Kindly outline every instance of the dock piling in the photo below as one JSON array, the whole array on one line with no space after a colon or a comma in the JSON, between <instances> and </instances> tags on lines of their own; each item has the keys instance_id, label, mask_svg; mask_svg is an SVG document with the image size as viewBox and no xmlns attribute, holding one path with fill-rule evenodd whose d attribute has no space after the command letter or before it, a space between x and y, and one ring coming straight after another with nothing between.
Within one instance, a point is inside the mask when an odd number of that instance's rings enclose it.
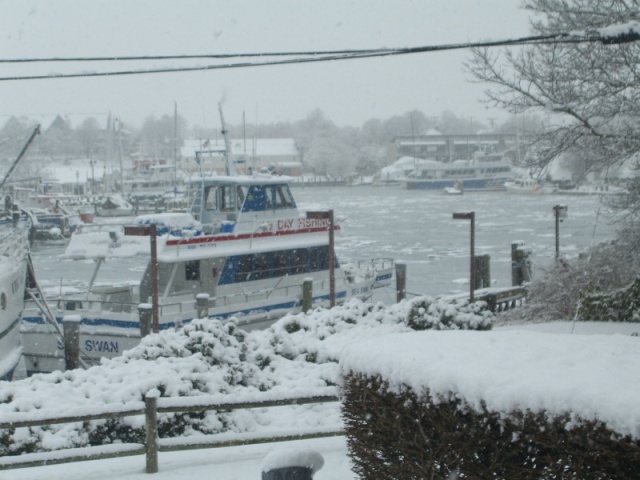
<instances>
[{"instance_id":1,"label":"dock piling","mask_svg":"<svg viewBox=\"0 0 640 480\"><path fill-rule=\"evenodd\" d=\"M80 367L80 337L79 333L81 316L77 315L68 315L63 318L63 325L65 365L65 370L72 370Z\"/></svg>"}]
</instances>

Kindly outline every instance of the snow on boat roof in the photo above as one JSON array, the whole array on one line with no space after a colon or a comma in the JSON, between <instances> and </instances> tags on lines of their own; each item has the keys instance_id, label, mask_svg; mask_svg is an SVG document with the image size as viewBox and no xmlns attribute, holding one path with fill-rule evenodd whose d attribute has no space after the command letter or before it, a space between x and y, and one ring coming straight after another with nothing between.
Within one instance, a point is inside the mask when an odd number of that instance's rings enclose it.
<instances>
[{"instance_id":1,"label":"snow on boat roof","mask_svg":"<svg viewBox=\"0 0 640 480\"><path fill-rule=\"evenodd\" d=\"M595 419L605 422L609 428L623 435L640 438L640 404L638 400L637 373L640 369L639 338L620 335L570 335L517 331L476 332L472 331L428 331L391 335L358 343L349 347L341 358L341 370L370 375L380 375L388 382L392 391L402 391L407 385L420 394L427 389L433 396L455 394L466 401L472 408L482 411L483 401L489 411L510 413L516 410L529 410L555 416L570 413L576 421Z\"/></svg>"}]
</instances>

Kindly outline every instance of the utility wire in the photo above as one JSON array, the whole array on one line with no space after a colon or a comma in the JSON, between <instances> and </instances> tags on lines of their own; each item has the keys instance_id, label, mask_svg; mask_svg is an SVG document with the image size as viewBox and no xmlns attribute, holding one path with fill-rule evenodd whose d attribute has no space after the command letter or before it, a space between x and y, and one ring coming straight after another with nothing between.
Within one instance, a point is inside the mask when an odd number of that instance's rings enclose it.
<instances>
[{"instance_id":1,"label":"utility wire","mask_svg":"<svg viewBox=\"0 0 640 480\"><path fill-rule=\"evenodd\" d=\"M531 36L505 40L475 42L391 49L347 50L304 52L284 52L194 55L83 57L56 57L48 58L0 59L0 63L73 62L151 60L209 59L296 56L297 58L259 62L239 62L200 66L121 70L105 72L60 73L10 76L0 77L1 81L52 79L98 77L197 71L268 66L346 60L423 53L464 49L541 44L561 44L594 43L614 44L632 42L640 40L640 35L632 31L620 35L604 37L596 33L583 36L564 33L540 36Z\"/></svg>"}]
</instances>

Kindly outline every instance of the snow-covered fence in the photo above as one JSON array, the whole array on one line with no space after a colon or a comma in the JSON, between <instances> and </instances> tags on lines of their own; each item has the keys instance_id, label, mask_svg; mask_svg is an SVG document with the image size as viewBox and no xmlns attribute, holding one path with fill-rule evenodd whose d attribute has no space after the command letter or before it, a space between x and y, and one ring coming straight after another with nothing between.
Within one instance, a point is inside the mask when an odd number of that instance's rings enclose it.
<instances>
[{"instance_id":1,"label":"snow-covered fence","mask_svg":"<svg viewBox=\"0 0 640 480\"><path fill-rule=\"evenodd\" d=\"M335 388L327 388L313 396L283 398L265 393L257 397L255 395L230 401L221 400L221 396L199 397L158 398L158 392L153 390L147 395L144 402L133 402L126 405L106 405L99 409L84 410L62 416L52 416L40 415L34 412L20 412L5 414L0 417L0 431L67 423L73 423L145 415L146 438L144 443L127 443L67 449L58 451L0 457L0 470L138 455L146 455L146 473L154 473L158 471L158 452L227 447L263 443L300 440L344 435L343 429L318 429L302 432L298 430L286 432L280 430L272 435L233 434L206 435L166 439L159 438L157 416L163 413L190 413L214 410L224 411L334 402L340 401Z\"/></svg>"}]
</instances>

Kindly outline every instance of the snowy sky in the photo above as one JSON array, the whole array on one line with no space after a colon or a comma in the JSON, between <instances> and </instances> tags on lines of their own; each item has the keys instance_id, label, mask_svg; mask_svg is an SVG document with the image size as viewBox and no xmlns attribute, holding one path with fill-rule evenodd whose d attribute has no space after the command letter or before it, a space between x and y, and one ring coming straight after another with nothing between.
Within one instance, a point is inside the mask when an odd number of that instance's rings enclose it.
<instances>
[{"instance_id":1,"label":"snowy sky","mask_svg":"<svg viewBox=\"0 0 640 480\"><path fill-rule=\"evenodd\" d=\"M82 1L0 0L0 59L84 56L152 55L352 49L418 46L515 37L529 34L528 13L520 9L518 0L432 0L428 1L326 0L319 2L292 0L245 0L230 2L203 0L172 1L168 0L106 0ZM387 118L416 108L435 117L447 108L460 116L474 117L475 121L506 117L503 111L489 110L479 102L484 86L470 83L461 63L469 53L458 51L311 64L133 76L56 80L0 81L0 123L9 115L64 114L76 125L88 114L105 120L108 112L139 126L148 115L173 114L174 104L191 125L217 126L217 102L224 101L227 122L240 123L244 111L248 121L271 122L303 119L309 111L319 108L338 125L359 125L371 118ZM162 67L168 64L153 60L143 64L132 62L77 64L1 64L0 77L40 73L97 71ZM168 66L208 65L206 60L171 61Z\"/></svg>"}]
</instances>

